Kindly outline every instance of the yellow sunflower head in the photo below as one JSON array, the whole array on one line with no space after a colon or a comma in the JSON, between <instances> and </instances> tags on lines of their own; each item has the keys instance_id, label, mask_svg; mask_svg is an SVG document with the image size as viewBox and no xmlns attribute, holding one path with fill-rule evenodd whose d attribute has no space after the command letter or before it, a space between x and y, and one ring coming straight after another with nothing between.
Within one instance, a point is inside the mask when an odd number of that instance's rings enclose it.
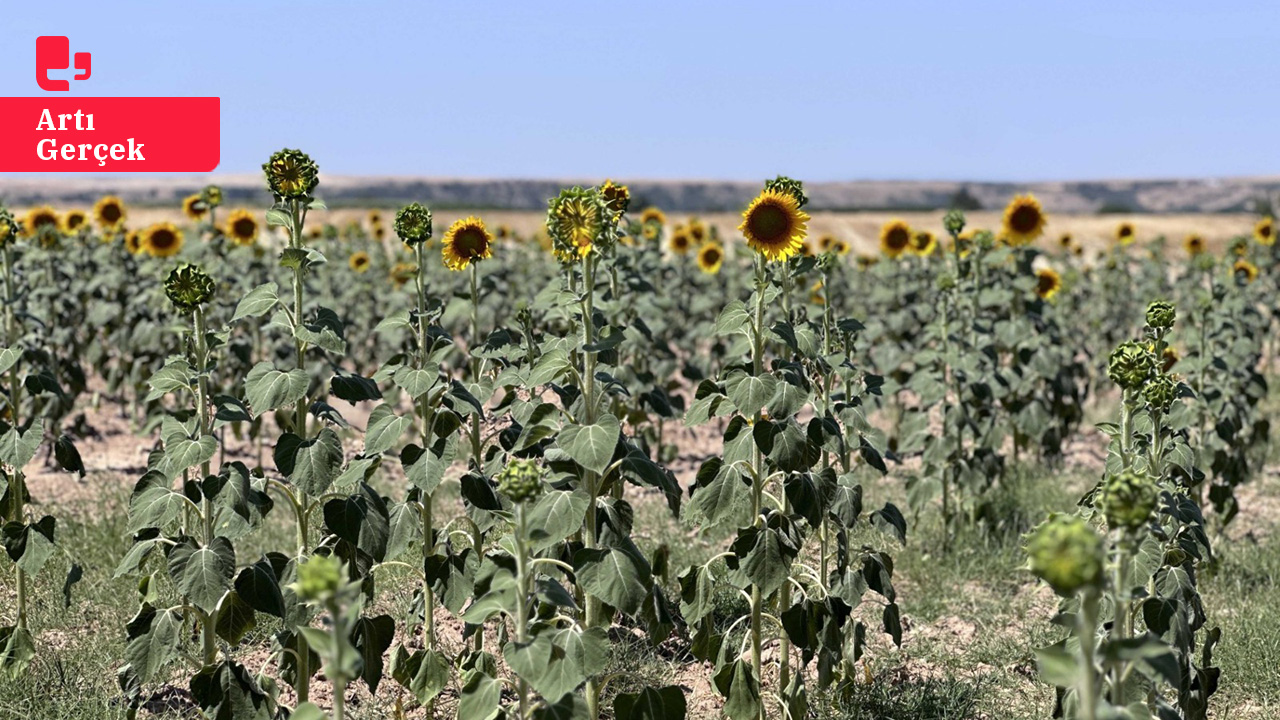
<instances>
[{"instance_id":1,"label":"yellow sunflower head","mask_svg":"<svg viewBox=\"0 0 1280 720\"><path fill-rule=\"evenodd\" d=\"M573 187L562 191L549 201L546 226L559 257L586 257L594 249L598 252L610 250L616 241L617 231L616 219L598 188Z\"/></svg>"},{"instance_id":2,"label":"yellow sunflower head","mask_svg":"<svg viewBox=\"0 0 1280 720\"><path fill-rule=\"evenodd\" d=\"M800 245L799 255L803 257L815 257L815 253L811 244L807 240Z\"/></svg>"},{"instance_id":3,"label":"yellow sunflower head","mask_svg":"<svg viewBox=\"0 0 1280 720\"><path fill-rule=\"evenodd\" d=\"M650 206L644 209L641 214L640 219L642 224L646 224L655 223L660 226L666 224L667 220L665 213L657 207Z\"/></svg>"},{"instance_id":4,"label":"yellow sunflower head","mask_svg":"<svg viewBox=\"0 0 1280 720\"><path fill-rule=\"evenodd\" d=\"M257 240L259 233L259 225L254 215L246 209L238 209L230 213L226 223L226 229L225 233L237 246L250 246Z\"/></svg>"},{"instance_id":5,"label":"yellow sunflower head","mask_svg":"<svg viewBox=\"0 0 1280 720\"><path fill-rule=\"evenodd\" d=\"M648 241L654 241L658 239L662 227L656 223L649 222L643 224L641 228L641 237Z\"/></svg>"},{"instance_id":6,"label":"yellow sunflower head","mask_svg":"<svg viewBox=\"0 0 1280 720\"><path fill-rule=\"evenodd\" d=\"M478 217L471 216L453 222L442 240L442 257L444 265L452 271L460 271L466 269L470 264L492 256L492 244L493 238L486 228L484 222Z\"/></svg>"},{"instance_id":7,"label":"yellow sunflower head","mask_svg":"<svg viewBox=\"0 0 1280 720\"><path fill-rule=\"evenodd\" d=\"M700 219L696 217L690 217L688 223L688 235L695 245L700 245L704 243L708 240L708 226Z\"/></svg>"},{"instance_id":8,"label":"yellow sunflower head","mask_svg":"<svg viewBox=\"0 0 1280 720\"><path fill-rule=\"evenodd\" d=\"M350 269L359 274L366 272L371 267L371 259L368 253L363 251L358 251L349 255L348 264Z\"/></svg>"},{"instance_id":9,"label":"yellow sunflower head","mask_svg":"<svg viewBox=\"0 0 1280 720\"><path fill-rule=\"evenodd\" d=\"M94 217L98 226L104 230L112 231L120 228L127 216L126 210L122 201L117 196L104 196L98 200L94 207Z\"/></svg>"},{"instance_id":10,"label":"yellow sunflower head","mask_svg":"<svg viewBox=\"0 0 1280 720\"><path fill-rule=\"evenodd\" d=\"M722 265L724 258L724 250L718 243L707 243L700 248L697 255L697 263L701 271L708 274L713 274L718 273Z\"/></svg>"},{"instance_id":11,"label":"yellow sunflower head","mask_svg":"<svg viewBox=\"0 0 1280 720\"><path fill-rule=\"evenodd\" d=\"M1241 236L1234 238L1228 248L1231 254L1234 254L1235 256L1242 257L1248 254L1249 246L1248 238Z\"/></svg>"},{"instance_id":12,"label":"yellow sunflower head","mask_svg":"<svg viewBox=\"0 0 1280 720\"><path fill-rule=\"evenodd\" d=\"M615 183L611 179L607 179L600 187L599 191L609 209L613 214L615 222L625 214L629 206L631 198L628 186Z\"/></svg>"},{"instance_id":13,"label":"yellow sunflower head","mask_svg":"<svg viewBox=\"0 0 1280 720\"><path fill-rule=\"evenodd\" d=\"M175 255L181 250L184 240L182 232L170 222L163 222L152 225L143 233L142 247L147 253L155 257L169 257Z\"/></svg>"},{"instance_id":14,"label":"yellow sunflower head","mask_svg":"<svg viewBox=\"0 0 1280 720\"><path fill-rule=\"evenodd\" d=\"M499 224L496 229L495 234L497 238L502 239L512 238L513 234L509 225L505 224Z\"/></svg>"},{"instance_id":15,"label":"yellow sunflower head","mask_svg":"<svg viewBox=\"0 0 1280 720\"><path fill-rule=\"evenodd\" d=\"M272 154L268 161L262 166L269 189L278 199L286 199L299 200L310 197L318 183L318 166L312 158L299 150L286 148Z\"/></svg>"},{"instance_id":16,"label":"yellow sunflower head","mask_svg":"<svg viewBox=\"0 0 1280 720\"><path fill-rule=\"evenodd\" d=\"M134 230L127 233L125 237L125 247L130 254L136 255L144 251L143 240L143 232L138 230Z\"/></svg>"},{"instance_id":17,"label":"yellow sunflower head","mask_svg":"<svg viewBox=\"0 0 1280 720\"><path fill-rule=\"evenodd\" d=\"M1059 247L1065 250L1069 250L1073 244L1073 236L1069 233L1063 233L1059 238Z\"/></svg>"},{"instance_id":18,"label":"yellow sunflower head","mask_svg":"<svg viewBox=\"0 0 1280 720\"><path fill-rule=\"evenodd\" d=\"M677 255L686 255L694 244L688 232L682 225L675 229L670 238L668 243L672 252Z\"/></svg>"},{"instance_id":19,"label":"yellow sunflower head","mask_svg":"<svg viewBox=\"0 0 1280 720\"><path fill-rule=\"evenodd\" d=\"M1136 229L1133 223L1127 222L1120 222L1115 229L1115 239L1121 245L1128 245L1133 243L1136 238Z\"/></svg>"},{"instance_id":20,"label":"yellow sunflower head","mask_svg":"<svg viewBox=\"0 0 1280 720\"><path fill-rule=\"evenodd\" d=\"M61 219L57 212L51 207L47 205L31 209L27 212L23 226L24 232L27 237L37 237L59 233L61 226Z\"/></svg>"},{"instance_id":21,"label":"yellow sunflower head","mask_svg":"<svg viewBox=\"0 0 1280 720\"><path fill-rule=\"evenodd\" d=\"M837 239L829 250L839 255L843 256L848 254L851 248L847 242L841 239Z\"/></svg>"},{"instance_id":22,"label":"yellow sunflower head","mask_svg":"<svg viewBox=\"0 0 1280 720\"><path fill-rule=\"evenodd\" d=\"M865 254L860 254L855 258L856 266L861 270L866 270L875 265L879 260L879 258L873 255Z\"/></svg>"},{"instance_id":23,"label":"yellow sunflower head","mask_svg":"<svg viewBox=\"0 0 1280 720\"><path fill-rule=\"evenodd\" d=\"M381 225L383 221L381 212L377 210L369 210L367 217L368 221L371 226Z\"/></svg>"},{"instance_id":24,"label":"yellow sunflower head","mask_svg":"<svg viewBox=\"0 0 1280 720\"><path fill-rule=\"evenodd\" d=\"M936 250L937 242L935 235L931 232L926 230L920 230L913 233L910 246L910 251L914 254L922 257L926 257L932 254Z\"/></svg>"},{"instance_id":25,"label":"yellow sunflower head","mask_svg":"<svg viewBox=\"0 0 1280 720\"><path fill-rule=\"evenodd\" d=\"M87 214L81 210L71 210L65 215L64 220L65 229L67 234L77 234L86 228L88 219Z\"/></svg>"},{"instance_id":26,"label":"yellow sunflower head","mask_svg":"<svg viewBox=\"0 0 1280 720\"><path fill-rule=\"evenodd\" d=\"M1272 246L1275 242L1275 223L1272 217L1268 216L1259 220L1254 227L1253 236L1258 243L1265 246Z\"/></svg>"},{"instance_id":27,"label":"yellow sunflower head","mask_svg":"<svg viewBox=\"0 0 1280 720\"><path fill-rule=\"evenodd\" d=\"M891 259L896 259L909 250L912 244L913 236L912 228L904 221L899 219L893 219L883 225L880 231L880 246L883 253Z\"/></svg>"},{"instance_id":28,"label":"yellow sunflower head","mask_svg":"<svg viewBox=\"0 0 1280 720\"><path fill-rule=\"evenodd\" d=\"M201 194L207 206L213 208L221 206L223 201L223 192L221 186L210 184L204 188Z\"/></svg>"},{"instance_id":29,"label":"yellow sunflower head","mask_svg":"<svg viewBox=\"0 0 1280 720\"><path fill-rule=\"evenodd\" d=\"M416 263L403 262L399 262L392 267L389 273L389 279L396 288L402 287L415 277L418 269Z\"/></svg>"},{"instance_id":30,"label":"yellow sunflower head","mask_svg":"<svg viewBox=\"0 0 1280 720\"><path fill-rule=\"evenodd\" d=\"M1195 256L1205 252L1205 241L1201 235L1192 233L1186 236L1183 242L1184 248L1189 256Z\"/></svg>"},{"instance_id":31,"label":"yellow sunflower head","mask_svg":"<svg viewBox=\"0 0 1280 720\"><path fill-rule=\"evenodd\" d=\"M1031 194L1014 196L1004 211L1002 223L1002 238L1011 245L1017 247L1029 244L1042 235L1047 221L1040 202Z\"/></svg>"},{"instance_id":32,"label":"yellow sunflower head","mask_svg":"<svg viewBox=\"0 0 1280 720\"><path fill-rule=\"evenodd\" d=\"M1241 258L1236 260L1232 267L1233 274L1238 284L1248 284L1253 282L1258 277L1259 271L1257 266L1245 259Z\"/></svg>"},{"instance_id":33,"label":"yellow sunflower head","mask_svg":"<svg viewBox=\"0 0 1280 720\"><path fill-rule=\"evenodd\" d=\"M1171 346L1166 346L1163 351L1162 356L1162 371L1167 374L1176 364L1181 359L1177 350Z\"/></svg>"},{"instance_id":34,"label":"yellow sunflower head","mask_svg":"<svg viewBox=\"0 0 1280 720\"><path fill-rule=\"evenodd\" d=\"M831 234L823 234L818 238L817 243L819 250L823 252L831 250L837 241L836 237Z\"/></svg>"},{"instance_id":35,"label":"yellow sunflower head","mask_svg":"<svg viewBox=\"0 0 1280 720\"><path fill-rule=\"evenodd\" d=\"M808 214L801 210L801 204L797 195L784 188L767 188L752 201L743 213L743 220L739 227L749 246L769 261L785 260L800 251L807 234Z\"/></svg>"},{"instance_id":36,"label":"yellow sunflower head","mask_svg":"<svg viewBox=\"0 0 1280 720\"><path fill-rule=\"evenodd\" d=\"M198 221L204 218L207 213L209 208L204 199L202 194L193 194L184 199L182 205L183 213L190 219L194 221Z\"/></svg>"},{"instance_id":37,"label":"yellow sunflower head","mask_svg":"<svg viewBox=\"0 0 1280 720\"><path fill-rule=\"evenodd\" d=\"M1042 299L1047 301L1053 298L1059 291L1062 285L1060 275L1054 270L1050 268L1041 268L1036 271L1037 286L1036 284L1036 294Z\"/></svg>"}]
</instances>

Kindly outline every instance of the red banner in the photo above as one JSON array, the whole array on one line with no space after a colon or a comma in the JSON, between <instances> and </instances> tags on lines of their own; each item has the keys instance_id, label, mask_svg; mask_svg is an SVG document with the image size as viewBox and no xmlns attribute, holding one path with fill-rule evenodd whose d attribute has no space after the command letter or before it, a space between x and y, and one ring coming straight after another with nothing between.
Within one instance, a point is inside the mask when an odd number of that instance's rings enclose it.
<instances>
[{"instance_id":1,"label":"red banner","mask_svg":"<svg viewBox=\"0 0 1280 720\"><path fill-rule=\"evenodd\" d=\"M78 97L0 97L0 172L210 172L217 167L220 157L220 99L211 97L188 98L132 97L91 98Z\"/></svg>"}]
</instances>

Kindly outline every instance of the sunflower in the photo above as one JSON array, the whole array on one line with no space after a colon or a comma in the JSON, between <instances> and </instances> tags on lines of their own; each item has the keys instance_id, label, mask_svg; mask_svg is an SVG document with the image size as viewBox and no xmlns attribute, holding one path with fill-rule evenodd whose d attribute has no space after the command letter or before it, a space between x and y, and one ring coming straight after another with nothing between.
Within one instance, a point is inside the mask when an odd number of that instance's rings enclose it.
<instances>
[{"instance_id":1,"label":"sunflower","mask_svg":"<svg viewBox=\"0 0 1280 720\"><path fill-rule=\"evenodd\" d=\"M582 258L587 256L597 244L612 244L614 224L610 222L611 212L606 201L596 188L576 187L564 190L548 203L547 229L562 260L572 255Z\"/></svg>"},{"instance_id":2,"label":"sunflower","mask_svg":"<svg viewBox=\"0 0 1280 720\"><path fill-rule=\"evenodd\" d=\"M1243 236L1235 237L1229 246L1229 251L1233 254L1239 257L1245 256L1248 252L1249 247L1247 238Z\"/></svg>"},{"instance_id":3,"label":"sunflower","mask_svg":"<svg viewBox=\"0 0 1280 720\"><path fill-rule=\"evenodd\" d=\"M743 213L743 221L738 228L747 240L749 246L764 256L767 261L785 260L800 251L807 233L808 215L800 209L800 202L795 194L778 189L765 189L754 199Z\"/></svg>"},{"instance_id":4,"label":"sunflower","mask_svg":"<svg viewBox=\"0 0 1280 720\"><path fill-rule=\"evenodd\" d=\"M899 219L893 219L883 225L880 231L880 246L883 253L891 259L897 259L911 247L913 236L912 228L904 221Z\"/></svg>"},{"instance_id":5,"label":"sunflower","mask_svg":"<svg viewBox=\"0 0 1280 720\"><path fill-rule=\"evenodd\" d=\"M183 245L183 233L175 226L167 221L153 225L146 230L143 236L142 246L145 251L155 257L169 257L178 253Z\"/></svg>"},{"instance_id":6,"label":"sunflower","mask_svg":"<svg viewBox=\"0 0 1280 720\"><path fill-rule=\"evenodd\" d=\"M257 220L250 211L243 209L237 209L230 214L226 222L226 235L236 244L242 246L251 246L256 240L259 233L259 226Z\"/></svg>"},{"instance_id":7,"label":"sunflower","mask_svg":"<svg viewBox=\"0 0 1280 720\"><path fill-rule=\"evenodd\" d=\"M59 231L61 224L60 215L51 207L43 206L29 210L23 224L24 231L27 237L35 237L46 233Z\"/></svg>"},{"instance_id":8,"label":"sunflower","mask_svg":"<svg viewBox=\"0 0 1280 720\"><path fill-rule=\"evenodd\" d=\"M910 247L910 252L921 257L926 257L932 254L935 250L937 245L937 241L935 236L931 231L924 230L913 232Z\"/></svg>"},{"instance_id":9,"label":"sunflower","mask_svg":"<svg viewBox=\"0 0 1280 720\"><path fill-rule=\"evenodd\" d=\"M600 193L609 209L614 215L615 220L625 214L629 206L630 200L630 191L628 186L615 183L609 178L600 187Z\"/></svg>"},{"instance_id":10,"label":"sunflower","mask_svg":"<svg viewBox=\"0 0 1280 720\"><path fill-rule=\"evenodd\" d=\"M1129 222L1122 222L1115 228L1115 238L1118 243L1122 245L1128 245L1134 242L1136 238L1136 230L1134 225Z\"/></svg>"},{"instance_id":11,"label":"sunflower","mask_svg":"<svg viewBox=\"0 0 1280 720\"><path fill-rule=\"evenodd\" d=\"M408 282L413 279L417 272L417 268L416 264L407 262L399 262L392 267L389 273L389 279L396 288L402 287Z\"/></svg>"},{"instance_id":12,"label":"sunflower","mask_svg":"<svg viewBox=\"0 0 1280 720\"><path fill-rule=\"evenodd\" d=\"M368 253L363 251L358 251L351 254L348 260L348 264L351 270L357 273L362 274L368 270L371 264L371 259Z\"/></svg>"},{"instance_id":13,"label":"sunflower","mask_svg":"<svg viewBox=\"0 0 1280 720\"><path fill-rule=\"evenodd\" d=\"M104 230L116 230L121 226L127 215L125 208L120 198L113 196L104 196L97 201L93 211L96 223Z\"/></svg>"},{"instance_id":14,"label":"sunflower","mask_svg":"<svg viewBox=\"0 0 1280 720\"><path fill-rule=\"evenodd\" d=\"M323 238L324 230L320 227L314 226L307 229L307 238L317 240Z\"/></svg>"},{"instance_id":15,"label":"sunflower","mask_svg":"<svg viewBox=\"0 0 1280 720\"><path fill-rule=\"evenodd\" d=\"M815 253L811 244L807 241L802 243L798 254L803 257L815 257Z\"/></svg>"},{"instance_id":16,"label":"sunflower","mask_svg":"<svg viewBox=\"0 0 1280 720\"><path fill-rule=\"evenodd\" d=\"M681 255L686 255L693 245L692 240L688 232L683 226L678 226L672 234L668 242L669 247L674 254Z\"/></svg>"},{"instance_id":17,"label":"sunflower","mask_svg":"<svg viewBox=\"0 0 1280 720\"><path fill-rule=\"evenodd\" d=\"M380 224L373 226L372 231L373 238L378 241L383 241L385 238L386 231L384 226Z\"/></svg>"},{"instance_id":18,"label":"sunflower","mask_svg":"<svg viewBox=\"0 0 1280 720\"><path fill-rule=\"evenodd\" d=\"M1257 278L1259 271L1257 266L1242 258L1237 260L1232 267L1233 273L1238 282L1243 281L1243 284L1251 283Z\"/></svg>"},{"instance_id":19,"label":"sunflower","mask_svg":"<svg viewBox=\"0 0 1280 720\"><path fill-rule=\"evenodd\" d=\"M961 259L967 258L972 252L976 236L982 231L978 229L970 229L961 233L954 239L948 243L948 252L957 253Z\"/></svg>"},{"instance_id":20,"label":"sunflower","mask_svg":"<svg viewBox=\"0 0 1280 720\"><path fill-rule=\"evenodd\" d=\"M825 305L826 303L824 292L824 283L818 279L810 289L811 294L810 297L811 304L821 305Z\"/></svg>"},{"instance_id":21,"label":"sunflower","mask_svg":"<svg viewBox=\"0 0 1280 720\"><path fill-rule=\"evenodd\" d=\"M708 239L708 229L706 224L700 219L695 217L691 217L688 222L688 233L691 240L697 245L702 245Z\"/></svg>"},{"instance_id":22,"label":"sunflower","mask_svg":"<svg viewBox=\"0 0 1280 720\"><path fill-rule=\"evenodd\" d=\"M655 223L645 223L641 229L641 236L646 240L652 241L658 238L660 230L660 226Z\"/></svg>"},{"instance_id":23,"label":"sunflower","mask_svg":"<svg viewBox=\"0 0 1280 720\"><path fill-rule=\"evenodd\" d=\"M455 272L466 269L469 264L492 256L492 244L493 238L480 218L472 216L453 222L442 240L442 256L444 265Z\"/></svg>"},{"instance_id":24,"label":"sunflower","mask_svg":"<svg viewBox=\"0 0 1280 720\"><path fill-rule=\"evenodd\" d=\"M1073 243L1073 236L1069 233L1063 233L1059 238L1059 246L1065 250L1071 248Z\"/></svg>"},{"instance_id":25,"label":"sunflower","mask_svg":"<svg viewBox=\"0 0 1280 720\"><path fill-rule=\"evenodd\" d=\"M380 212L376 210L370 210L367 216L368 221L370 225L375 226L382 224L382 217Z\"/></svg>"},{"instance_id":26,"label":"sunflower","mask_svg":"<svg viewBox=\"0 0 1280 720\"><path fill-rule=\"evenodd\" d=\"M700 269L705 273L710 274L714 274L718 273L722 265L724 257L724 253L723 249L719 244L713 243L707 243L700 248L697 255L697 263Z\"/></svg>"},{"instance_id":27,"label":"sunflower","mask_svg":"<svg viewBox=\"0 0 1280 720\"><path fill-rule=\"evenodd\" d=\"M88 216L84 211L78 210L73 210L68 212L64 218L64 224L67 234L76 234L85 228L88 220Z\"/></svg>"},{"instance_id":28,"label":"sunflower","mask_svg":"<svg viewBox=\"0 0 1280 720\"><path fill-rule=\"evenodd\" d=\"M1167 374L1181 358L1178 352L1171 346L1166 346L1162 353L1162 371Z\"/></svg>"},{"instance_id":29,"label":"sunflower","mask_svg":"<svg viewBox=\"0 0 1280 720\"><path fill-rule=\"evenodd\" d=\"M830 250L840 256L847 255L851 248L847 242L843 240L836 240Z\"/></svg>"},{"instance_id":30,"label":"sunflower","mask_svg":"<svg viewBox=\"0 0 1280 720\"><path fill-rule=\"evenodd\" d=\"M1189 256L1195 256L1205 252L1205 242L1202 236L1198 234L1190 234L1185 237L1183 244L1184 248Z\"/></svg>"},{"instance_id":31,"label":"sunflower","mask_svg":"<svg viewBox=\"0 0 1280 720\"><path fill-rule=\"evenodd\" d=\"M499 224L496 229L495 234L497 238L504 239L512 237L512 231L509 225L505 224Z\"/></svg>"},{"instance_id":32,"label":"sunflower","mask_svg":"<svg viewBox=\"0 0 1280 720\"><path fill-rule=\"evenodd\" d=\"M1027 245L1042 236L1047 220L1040 203L1032 194L1014 196L1004 211L1001 236L1010 245L1015 247Z\"/></svg>"},{"instance_id":33,"label":"sunflower","mask_svg":"<svg viewBox=\"0 0 1280 720\"><path fill-rule=\"evenodd\" d=\"M818 238L817 243L820 250L824 252L831 250L834 245L836 244L837 240L834 235L828 234L824 234Z\"/></svg>"},{"instance_id":34,"label":"sunflower","mask_svg":"<svg viewBox=\"0 0 1280 720\"><path fill-rule=\"evenodd\" d=\"M657 207L650 206L644 209L641 214L640 218L641 224L647 224L654 223L658 225L665 225L667 221L665 213Z\"/></svg>"},{"instance_id":35,"label":"sunflower","mask_svg":"<svg viewBox=\"0 0 1280 720\"><path fill-rule=\"evenodd\" d=\"M190 220L197 221L202 220L208 211L208 207L201 194L194 194L185 198L182 203L183 212Z\"/></svg>"},{"instance_id":36,"label":"sunflower","mask_svg":"<svg viewBox=\"0 0 1280 720\"><path fill-rule=\"evenodd\" d=\"M860 254L855 259L856 266L862 270L867 270L878 262L878 258L874 255Z\"/></svg>"},{"instance_id":37,"label":"sunflower","mask_svg":"<svg viewBox=\"0 0 1280 720\"><path fill-rule=\"evenodd\" d=\"M1274 244L1275 240L1275 233L1274 220L1270 215L1259 220L1255 225L1253 235L1259 244L1266 246L1270 246Z\"/></svg>"},{"instance_id":38,"label":"sunflower","mask_svg":"<svg viewBox=\"0 0 1280 720\"><path fill-rule=\"evenodd\" d=\"M1037 286L1036 287L1036 293L1042 300L1049 300L1058 293L1061 288L1062 284L1060 276L1056 271L1050 268L1041 268L1036 271Z\"/></svg>"},{"instance_id":39,"label":"sunflower","mask_svg":"<svg viewBox=\"0 0 1280 720\"><path fill-rule=\"evenodd\" d=\"M125 246L129 253L135 255L143 252L143 239L142 232L138 230L134 230L127 233L125 237Z\"/></svg>"}]
</instances>

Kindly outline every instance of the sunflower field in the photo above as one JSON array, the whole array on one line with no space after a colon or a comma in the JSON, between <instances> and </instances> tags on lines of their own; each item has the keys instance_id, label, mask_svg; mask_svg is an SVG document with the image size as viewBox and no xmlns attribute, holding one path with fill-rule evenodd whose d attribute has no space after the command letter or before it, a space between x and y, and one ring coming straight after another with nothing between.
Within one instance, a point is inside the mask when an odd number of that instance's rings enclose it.
<instances>
[{"instance_id":1,"label":"sunflower field","mask_svg":"<svg viewBox=\"0 0 1280 720\"><path fill-rule=\"evenodd\" d=\"M266 160L260 205L236 208L211 184L153 223L112 195L88 209L0 208L0 271L4 301L0 428L4 565L0 588L0 718L433 718L539 720L1106 718L1189 720L1280 717L1278 458L1273 441L1280 263L1271 216L1242 225L1229 243L1144 237L1140 222L1118 222L1112 238L1060 234L1036 197L1017 194L990 229L954 209L924 227L896 218L882 224L874 251L838 234L811 233L804 184L784 176L765 182L732 225L636 206L625 184L563 188L529 231L415 203L388 209L328 210L316 160L288 148Z\"/></svg>"}]
</instances>

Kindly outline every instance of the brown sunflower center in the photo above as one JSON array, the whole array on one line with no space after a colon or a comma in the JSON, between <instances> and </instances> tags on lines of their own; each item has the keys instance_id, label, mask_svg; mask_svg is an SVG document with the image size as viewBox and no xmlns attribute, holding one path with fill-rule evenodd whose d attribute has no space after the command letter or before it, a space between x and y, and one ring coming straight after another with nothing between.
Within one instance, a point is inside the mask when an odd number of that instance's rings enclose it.
<instances>
[{"instance_id":1,"label":"brown sunflower center","mask_svg":"<svg viewBox=\"0 0 1280 720\"><path fill-rule=\"evenodd\" d=\"M250 218L239 218L233 225L233 232L237 237L244 238L249 238L253 236L256 231L256 222Z\"/></svg>"},{"instance_id":2,"label":"brown sunflower center","mask_svg":"<svg viewBox=\"0 0 1280 720\"><path fill-rule=\"evenodd\" d=\"M38 229L57 225L57 217L48 213L38 213L32 219L32 223L33 229Z\"/></svg>"},{"instance_id":3,"label":"brown sunflower center","mask_svg":"<svg viewBox=\"0 0 1280 720\"><path fill-rule=\"evenodd\" d=\"M121 208L117 205L112 203L102 206L100 213L101 219L107 223L114 223L121 219L122 213Z\"/></svg>"},{"instance_id":4,"label":"brown sunflower center","mask_svg":"<svg viewBox=\"0 0 1280 720\"><path fill-rule=\"evenodd\" d=\"M791 214L784 208L770 200L756 206L751 212L747 222L747 226L752 236L759 242L770 245L782 243L790 239L793 229Z\"/></svg>"},{"instance_id":5,"label":"brown sunflower center","mask_svg":"<svg viewBox=\"0 0 1280 720\"><path fill-rule=\"evenodd\" d=\"M487 238L484 232L476 227L465 227L454 235L454 249L458 255L469 258L474 258L483 254L487 246Z\"/></svg>"},{"instance_id":6,"label":"brown sunflower center","mask_svg":"<svg viewBox=\"0 0 1280 720\"><path fill-rule=\"evenodd\" d=\"M688 248L690 241L686 235L677 235L672 238L673 245L676 249L683 250Z\"/></svg>"},{"instance_id":7,"label":"brown sunflower center","mask_svg":"<svg viewBox=\"0 0 1280 720\"><path fill-rule=\"evenodd\" d=\"M1015 232L1023 234L1034 232L1038 227L1042 216L1036 207L1029 205L1019 205L1010 215L1009 225Z\"/></svg>"},{"instance_id":8,"label":"brown sunflower center","mask_svg":"<svg viewBox=\"0 0 1280 720\"><path fill-rule=\"evenodd\" d=\"M154 247L162 249L167 249L176 244L176 236L172 231L165 229L158 229L151 234L150 239L150 244Z\"/></svg>"},{"instance_id":9,"label":"brown sunflower center","mask_svg":"<svg viewBox=\"0 0 1280 720\"><path fill-rule=\"evenodd\" d=\"M1265 238L1270 237L1273 231L1273 228L1271 224L1263 224L1259 229L1259 233L1261 237Z\"/></svg>"},{"instance_id":10,"label":"brown sunflower center","mask_svg":"<svg viewBox=\"0 0 1280 720\"><path fill-rule=\"evenodd\" d=\"M1056 289L1057 285L1057 279L1052 275L1048 273L1039 273L1037 291L1042 297Z\"/></svg>"},{"instance_id":11,"label":"brown sunflower center","mask_svg":"<svg viewBox=\"0 0 1280 720\"><path fill-rule=\"evenodd\" d=\"M925 250L932 243L932 238L928 233L922 232L916 234L913 239L914 247L918 250Z\"/></svg>"},{"instance_id":12,"label":"brown sunflower center","mask_svg":"<svg viewBox=\"0 0 1280 720\"><path fill-rule=\"evenodd\" d=\"M1134 232L1132 226L1126 225L1122 225L1119 229L1118 233L1120 237L1127 237L1131 236Z\"/></svg>"},{"instance_id":13,"label":"brown sunflower center","mask_svg":"<svg viewBox=\"0 0 1280 720\"><path fill-rule=\"evenodd\" d=\"M907 228L900 226L894 226L889 229L885 235L885 241L888 247L897 250L904 248L911 242L910 234Z\"/></svg>"},{"instance_id":14,"label":"brown sunflower center","mask_svg":"<svg viewBox=\"0 0 1280 720\"><path fill-rule=\"evenodd\" d=\"M703 262L708 265L713 265L719 262L721 258L720 251L716 248L710 247L703 252Z\"/></svg>"}]
</instances>

